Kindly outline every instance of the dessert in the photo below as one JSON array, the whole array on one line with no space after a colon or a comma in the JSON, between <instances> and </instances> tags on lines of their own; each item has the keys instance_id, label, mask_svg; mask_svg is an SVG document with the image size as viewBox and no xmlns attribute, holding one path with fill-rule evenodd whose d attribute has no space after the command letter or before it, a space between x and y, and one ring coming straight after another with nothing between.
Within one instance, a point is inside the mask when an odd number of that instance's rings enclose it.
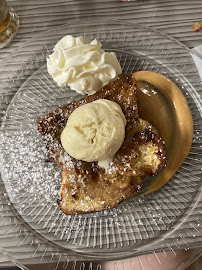
<instances>
[{"instance_id":1,"label":"dessert","mask_svg":"<svg viewBox=\"0 0 202 270\"><path fill-rule=\"evenodd\" d=\"M126 74L105 86L94 94L72 102L62 107L60 107L46 114L39 117L37 121L37 127L47 145L50 155L53 159L62 169L61 200L57 202L61 210L66 214L88 213L114 207L124 200L135 195L141 188L143 177L149 175L156 175L163 169L166 163L166 148L164 143L150 123L140 118L138 114L136 92L136 82L133 74ZM88 162L76 159L68 155L62 146L60 138L61 134L64 129L71 114L78 108L83 105L100 99L104 99L112 101L118 104L121 108L126 120L125 137L122 146L115 154L107 169L100 167L97 162Z\"/></svg>"},{"instance_id":2,"label":"dessert","mask_svg":"<svg viewBox=\"0 0 202 270\"><path fill-rule=\"evenodd\" d=\"M103 163L107 160L111 160L114 155L119 149L124 141L126 120L120 106L116 103L112 101L104 99L98 99L93 102L82 105L72 112L68 119L66 126L62 132L61 137L61 142L63 147L68 154L72 157L76 159L85 161L90 162L98 161L98 164Z\"/></svg>"},{"instance_id":3,"label":"dessert","mask_svg":"<svg viewBox=\"0 0 202 270\"><path fill-rule=\"evenodd\" d=\"M52 77L55 82L61 87L65 87L67 85L73 90L79 93L84 94L92 94L94 93L112 80L117 78L118 75L122 73L120 65L116 57L115 53L111 52L106 52L101 48L102 44L95 39L91 41L86 37L80 37L74 38L73 36L67 35L60 40L55 46L51 55L47 59L47 68L49 73Z\"/></svg>"}]
</instances>

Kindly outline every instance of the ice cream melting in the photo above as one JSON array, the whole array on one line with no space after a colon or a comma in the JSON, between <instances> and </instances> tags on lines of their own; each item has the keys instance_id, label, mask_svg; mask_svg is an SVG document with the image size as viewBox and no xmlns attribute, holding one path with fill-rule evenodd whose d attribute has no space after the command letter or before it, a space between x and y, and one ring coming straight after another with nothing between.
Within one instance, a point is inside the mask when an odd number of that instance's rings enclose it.
<instances>
[{"instance_id":1,"label":"ice cream melting","mask_svg":"<svg viewBox=\"0 0 202 270\"><path fill-rule=\"evenodd\" d=\"M101 167L107 168L109 163L114 155L119 149L124 141L126 120L120 106L116 103L112 101L103 99L100 99L95 101L81 106L76 109L70 116L67 122L67 124L61 135L61 141L62 145L67 153L71 156L76 159L85 161L90 162L98 161L98 165Z\"/></svg>"}]
</instances>

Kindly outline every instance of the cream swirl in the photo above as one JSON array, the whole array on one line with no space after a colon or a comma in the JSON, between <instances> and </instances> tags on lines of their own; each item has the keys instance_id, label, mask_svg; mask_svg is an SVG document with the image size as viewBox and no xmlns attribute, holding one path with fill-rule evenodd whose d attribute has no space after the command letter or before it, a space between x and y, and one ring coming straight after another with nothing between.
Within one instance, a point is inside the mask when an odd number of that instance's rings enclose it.
<instances>
[{"instance_id":1,"label":"cream swirl","mask_svg":"<svg viewBox=\"0 0 202 270\"><path fill-rule=\"evenodd\" d=\"M95 39L92 41L85 37L80 37L74 38L73 36L67 35L60 40L55 46L51 55L47 59L47 68L49 73L53 78L56 83L61 87L65 87L67 85L73 90L79 93L86 94L92 94L94 93L112 80L117 78L118 75L122 73L121 67L114 52L105 52L102 48L101 50L102 44Z\"/></svg>"}]
</instances>

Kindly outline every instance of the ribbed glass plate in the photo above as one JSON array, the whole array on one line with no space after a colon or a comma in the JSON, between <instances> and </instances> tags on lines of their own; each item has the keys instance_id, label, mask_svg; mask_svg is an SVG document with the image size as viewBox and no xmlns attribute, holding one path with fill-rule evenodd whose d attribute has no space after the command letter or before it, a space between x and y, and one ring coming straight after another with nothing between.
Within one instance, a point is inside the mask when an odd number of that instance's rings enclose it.
<instances>
[{"instance_id":1,"label":"ribbed glass plate","mask_svg":"<svg viewBox=\"0 0 202 270\"><path fill-rule=\"evenodd\" d=\"M5 188L14 211L18 214L31 226L32 230L50 242L64 248L70 249L80 253L94 256L101 259L114 258L118 252L120 257L129 256L135 252L143 252L159 242L168 238L178 229L183 227L187 218L199 203L201 198L201 158L202 150L200 142L202 132L200 88L200 81L188 49L156 31L136 25L125 24L117 22L89 21L80 23L76 22L72 28L67 24L39 35L12 55L0 69L1 78L0 87L3 91L1 97L2 118L1 137L1 143L2 177ZM60 211L57 204L61 180L61 172L57 165L49 161L47 150L36 128L36 120L38 116L81 96L67 88L63 89L57 86L48 74L46 66L46 58L52 51L57 41L67 34L75 36L85 35L91 39L99 39L103 45L103 49L115 52L121 64L124 73L130 73L140 70L148 70L162 73L174 81L182 91L188 102L194 122L194 135L192 147L189 155L175 175L165 186L158 191L140 198L130 199L113 209L91 214L67 216ZM5 107L7 112L2 112ZM15 93L14 99L10 100Z\"/></svg>"}]
</instances>

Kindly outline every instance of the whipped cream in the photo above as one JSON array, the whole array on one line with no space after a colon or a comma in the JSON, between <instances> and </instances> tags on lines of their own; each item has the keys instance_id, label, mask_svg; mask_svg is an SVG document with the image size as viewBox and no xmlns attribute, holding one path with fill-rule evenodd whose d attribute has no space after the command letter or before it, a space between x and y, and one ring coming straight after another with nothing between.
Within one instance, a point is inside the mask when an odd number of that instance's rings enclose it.
<instances>
[{"instance_id":1,"label":"whipped cream","mask_svg":"<svg viewBox=\"0 0 202 270\"><path fill-rule=\"evenodd\" d=\"M73 90L79 93L84 94L92 94L94 93L112 80L117 78L118 75L122 73L121 67L114 52L105 52L102 48L101 50L102 45L99 41L95 39L92 41L85 37L80 37L74 38L73 36L67 35L60 40L54 47L53 52L47 59L47 68L49 73L57 84L61 87L69 86Z\"/></svg>"}]
</instances>

